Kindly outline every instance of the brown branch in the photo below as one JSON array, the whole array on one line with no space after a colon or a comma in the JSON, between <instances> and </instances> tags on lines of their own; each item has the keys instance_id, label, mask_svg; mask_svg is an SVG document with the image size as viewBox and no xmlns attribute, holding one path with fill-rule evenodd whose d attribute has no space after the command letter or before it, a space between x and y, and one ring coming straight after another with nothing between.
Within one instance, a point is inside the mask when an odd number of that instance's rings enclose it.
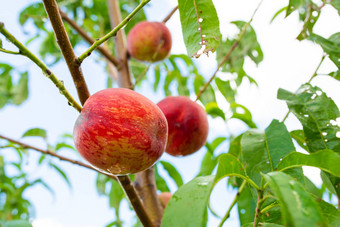
<instances>
[{"instance_id":1,"label":"brown branch","mask_svg":"<svg viewBox=\"0 0 340 227\"><path fill-rule=\"evenodd\" d=\"M125 34L123 29L122 29L117 32L115 39L116 46L115 44L116 50L117 56L118 56L122 64L120 68L118 68L118 83L119 87L127 88L131 88L133 86L131 78L130 71L128 63L128 58L126 41ZM119 1L117 0L108 0L108 5L110 13L109 12L110 17L111 27L114 28L122 21L119 5Z\"/></svg>"},{"instance_id":2,"label":"brown branch","mask_svg":"<svg viewBox=\"0 0 340 227\"><path fill-rule=\"evenodd\" d=\"M31 149L37 151L46 155L52 156L64 161L80 166L88 169L93 170L97 172L105 175L115 180L118 180L116 176L112 175L105 174L99 171L93 167L89 165L79 161L75 160L59 155L52 151L48 150L44 150L27 144L14 139L12 139L2 135L0 135L0 138L4 139L13 143L20 145L21 147Z\"/></svg>"},{"instance_id":3,"label":"brown branch","mask_svg":"<svg viewBox=\"0 0 340 227\"><path fill-rule=\"evenodd\" d=\"M165 23L171 18L178 8L178 4L163 20L162 23Z\"/></svg>"},{"instance_id":4,"label":"brown branch","mask_svg":"<svg viewBox=\"0 0 340 227\"><path fill-rule=\"evenodd\" d=\"M79 99L83 105L87 99L90 95L80 66L76 61L76 57L74 53L73 49L63 23L59 12L59 8L56 0L43 0L44 7L51 22L56 38L57 42L67 64L77 90Z\"/></svg>"},{"instance_id":5,"label":"brown branch","mask_svg":"<svg viewBox=\"0 0 340 227\"><path fill-rule=\"evenodd\" d=\"M154 168L152 167L150 168L137 174L136 175L135 186L139 193L144 205L148 211L149 214L152 221L155 226L160 226L163 213L163 208L159 200L157 195L157 191L154 174Z\"/></svg>"},{"instance_id":6,"label":"brown branch","mask_svg":"<svg viewBox=\"0 0 340 227\"><path fill-rule=\"evenodd\" d=\"M254 11L250 20L243 26L237 39L233 44L229 51L227 53L218 65L218 66L214 73L208 81L208 82L205 83L202 89L198 93L195 101L198 101L203 92L204 92L216 76L216 75L219 70L229 59L232 53L236 48L239 44L246 31L246 30L252 21L256 13L263 1L264 0L261 0L257 7Z\"/></svg>"},{"instance_id":7,"label":"brown branch","mask_svg":"<svg viewBox=\"0 0 340 227\"><path fill-rule=\"evenodd\" d=\"M125 176L118 176L118 179L125 192L131 203L137 215L142 223L144 227L152 227L154 226L151 220L146 212L146 210L143 205L131 181L129 177L130 176L123 175Z\"/></svg>"},{"instance_id":8,"label":"brown branch","mask_svg":"<svg viewBox=\"0 0 340 227\"><path fill-rule=\"evenodd\" d=\"M66 13L59 9L62 19L68 23L73 29L77 31L77 33L81 36L91 45L95 42L95 40L87 34L85 30L83 30L80 26L79 27L75 21L68 17ZM100 45L97 49L106 59L114 65L119 68L120 64L119 60L114 57L107 49L101 46Z\"/></svg>"}]
</instances>

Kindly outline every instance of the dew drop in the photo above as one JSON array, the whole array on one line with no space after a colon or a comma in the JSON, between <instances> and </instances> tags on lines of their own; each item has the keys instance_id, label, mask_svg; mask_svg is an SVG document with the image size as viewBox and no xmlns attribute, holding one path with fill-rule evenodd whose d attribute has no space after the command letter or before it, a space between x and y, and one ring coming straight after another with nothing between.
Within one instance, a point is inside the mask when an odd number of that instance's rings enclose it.
<instances>
[{"instance_id":1,"label":"dew drop","mask_svg":"<svg viewBox=\"0 0 340 227\"><path fill-rule=\"evenodd\" d=\"M203 22L203 18L199 18L198 20L200 23Z\"/></svg>"}]
</instances>

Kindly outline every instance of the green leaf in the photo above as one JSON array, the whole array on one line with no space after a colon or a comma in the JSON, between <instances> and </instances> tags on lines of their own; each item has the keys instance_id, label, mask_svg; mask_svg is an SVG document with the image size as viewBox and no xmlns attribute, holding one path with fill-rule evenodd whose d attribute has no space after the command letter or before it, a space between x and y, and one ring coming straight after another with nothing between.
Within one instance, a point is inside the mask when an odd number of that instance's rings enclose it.
<instances>
[{"instance_id":1,"label":"green leaf","mask_svg":"<svg viewBox=\"0 0 340 227\"><path fill-rule=\"evenodd\" d=\"M159 84L161 75L160 71L160 67L158 65L154 67L154 75L155 79L153 87L155 92L156 92Z\"/></svg>"},{"instance_id":2,"label":"green leaf","mask_svg":"<svg viewBox=\"0 0 340 227\"><path fill-rule=\"evenodd\" d=\"M46 22L47 18L46 12L45 12L43 4L40 2L38 3L34 3L30 5L20 12L19 17L19 22L21 26L25 25L29 20L32 20L35 26L40 30L46 30L44 26L45 22Z\"/></svg>"},{"instance_id":3,"label":"green leaf","mask_svg":"<svg viewBox=\"0 0 340 227\"><path fill-rule=\"evenodd\" d=\"M32 225L26 220L10 220L12 221L7 221L5 222L3 227L32 227Z\"/></svg>"},{"instance_id":4,"label":"green leaf","mask_svg":"<svg viewBox=\"0 0 340 227\"><path fill-rule=\"evenodd\" d=\"M329 39L325 39L325 38L319 35L312 33L308 38L308 39L320 45L324 51L325 53L329 54L329 57L338 68L340 69L340 61L339 63L340 55L340 41L338 38L340 33L336 33L332 35Z\"/></svg>"},{"instance_id":5,"label":"green leaf","mask_svg":"<svg viewBox=\"0 0 340 227\"><path fill-rule=\"evenodd\" d=\"M251 129L244 133L241 139L242 162L246 167L246 171L248 176L258 185L260 185L261 179L261 173L266 173L270 172L274 170L274 168L270 160L269 150L266 146L265 135L263 131L255 129Z\"/></svg>"},{"instance_id":6,"label":"green leaf","mask_svg":"<svg viewBox=\"0 0 340 227\"><path fill-rule=\"evenodd\" d=\"M20 105L22 103L27 99L28 95L28 73L26 72L24 73L22 73L20 78L18 82L15 86L12 87L11 91L12 99L12 103L16 105Z\"/></svg>"},{"instance_id":7,"label":"green leaf","mask_svg":"<svg viewBox=\"0 0 340 227\"><path fill-rule=\"evenodd\" d=\"M237 78L235 80L237 87L242 83L244 77L248 78L251 84L257 82L245 72L244 67L245 58L248 57L256 64L259 64L263 59L263 52L257 40L256 34L254 29L250 26L248 26L243 36L238 45L230 55L228 59L221 69L224 72L228 72L237 74ZM217 48L217 53L216 57L218 62L221 62L222 60L228 53L236 41L236 37L235 39L227 39L221 43L218 49ZM241 33L243 27L248 22L240 21L233 21L232 23L236 25Z\"/></svg>"},{"instance_id":8,"label":"green leaf","mask_svg":"<svg viewBox=\"0 0 340 227\"><path fill-rule=\"evenodd\" d=\"M336 135L340 133L340 129L335 120L340 117L340 113L334 101L328 97L319 87L313 87L309 84L303 84L295 94L279 88L278 94L278 98L282 100L286 100L288 107L300 121L303 127L305 138L306 136L306 142L310 152L314 152L325 149L331 149L337 152L340 152L340 138Z\"/></svg>"},{"instance_id":9,"label":"green leaf","mask_svg":"<svg viewBox=\"0 0 340 227\"><path fill-rule=\"evenodd\" d=\"M273 120L269 126L265 129L266 140L267 146L270 152L269 151L271 161L274 168L275 168L280 161L280 159L284 157L295 150L295 148L289 133L285 125L277 120Z\"/></svg>"},{"instance_id":10,"label":"green leaf","mask_svg":"<svg viewBox=\"0 0 340 227\"><path fill-rule=\"evenodd\" d=\"M175 192L164 211L164 213L161 226L164 227L186 227L190 226L201 227L206 226L207 220L207 206L211 191L214 184L215 176L206 176L202 177L198 177L187 183L183 185Z\"/></svg>"},{"instance_id":11,"label":"green leaf","mask_svg":"<svg viewBox=\"0 0 340 227\"><path fill-rule=\"evenodd\" d=\"M216 166L218 162L217 158L213 155L211 151L207 150L202 160L200 167L199 174L198 172L197 176L204 176L211 175Z\"/></svg>"},{"instance_id":12,"label":"green leaf","mask_svg":"<svg viewBox=\"0 0 340 227\"><path fill-rule=\"evenodd\" d=\"M221 40L221 35L219 25L219 19L217 15L215 7L212 0L178 0L178 5L180 16L181 23L182 27L183 38L187 49L188 55L192 57L200 57L198 51L203 47L203 53L215 52L215 51Z\"/></svg>"},{"instance_id":13,"label":"green leaf","mask_svg":"<svg viewBox=\"0 0 340 227\"><path fill-rule=\"evenodd\" d=\"M107 184L110 180L110 178L103 174L98 173L97 176L96 181L96 185L97 191L99 195L106 195L107 193L107 189L106 191L107 187L106 186Z\"/></svg>"},{"instance_id":14,"label":"green leaf","mask_svg":"<svg viewBox=\"0 0 340 227\"><path fill-rule=\"evenodd\" d=\"M237 158L230 154L223 154L218 158L219 163L215 179L215 182L217 182L223 178L227 176L236 176L242 178L252 185L253 187L258 188L256 184L247 176L244 166L242 164Z\"/></svg>"},{"instance_id":15,"label":"green leaf","mask_svg":"<svg viewBox=\"0 0 340 227\"><path fill-rule=\"evenodd\" d=\"M213 117L221 117L224 121L225 119L225 115L223 111L224 110L221 110L218 106L216 102L212 102L207 104L206 103L205 107L207 114L211 115Z\"/></svg>"},{"instance_id":16,"label":"green leaf","mask_svg":"<svg viewBox=\"0 0 340 227\"><path fill-rule=\"evenodd\" d=\"M312 2L307 3L309 4L305 4L305 5L299 13L300 19L304 23L303 28L301 32L298 36L297 39L301 41L302 40L308 38L311 33L313 32L313 28L318 19L320 15L320 10L317 5Z\"/></svg>"},{"instance_id":17,"label":"green leaf","mask_svg":"<svg viewBox=\"0 0 340 227\"><path fill-rule=\"evenodd\" d=\"M283 220L285 226L328 226L325 219L321 214L321 210L315 200L308 194L300 183L295 180L290 176L282 172L271 172L263 175L269 184L270 187L277 198L280 204Z\"/></svg>"},{"instance_id":18,"label":"green leaf","mask_svg":"<svg viewBox=\"0 0 340 227\"><path fill-rule=\"evenodd\" d=\"M309 150L306 143L306 138L304 134L303 130L294 130L290 132L290 135L299 145L301 147L307 151L309 151Z\"/></svg>"},{"instance_id":19,"label":"green leaf","mask_svg":"<svg viewBox=\"0 0 340 227\"><path fill-rule=\"evenodd\" d=\"M177 170L171 163L165 161L161 161L159 162L167 172L169 175L174 181L178 187L182 186L183 184L183 180L181 175Z\"/></svg>"},{"instance_id":20,"label":"green leaf","mask_svg":"<svg viewBox=\"0 0 340 227\"><path fill-rule=\"evenodd\" d=\"M214 90L210 84L206 89L201 95L199 99L204 105L205 105L212 102L216 102L215 94ZM204 86L205 82L204 77L198 74L195 76L194 83L194 90L196 95L199 93L200 89Z\"/></svg>"},{"instance_id":21,"label":"green leaf","mask_svg":"<svg viewBox=\"0 0 340 227\"><path fill-rule=\"evenodd\" d=\"M166 181L164 179L159 173L158 170L157 165L155 165L155 179L157 187L157 189L161 191L162 192L170 192L170 190L168 186Z\"/></svg>"},{"instance_id":22,"label":"green leaf","mask_svg":"<svg viewBox=\"0 0 340 227\"><path fill-rule=\"evenodd\" d=\"M337 153L331 150L322 150L317 152L309 154L308 155L297 152L293 152L282 159L282 160L277 167L277 170L281 170L281 171L289 168L301 166L307 166L316 167L321 169L335 176L340 177L340 154Z\"/></svg>"},{"instance_id":23,"label":"green leaf","mask_svg":"<svg viewBox=\"0 0 340 227\"><path fill-rule=\"evenodd\" d=\"M66 174L64 171L54 164L52 163L48 164L55 169L62 177L65 181L69 187L69 188L73 188L72 187L71 183Z\"/></svg>"},{"instance_id":24,"label":"green leaf","mask_svg":"<svg viewBox=\"0 0 340 227\"><path fill-rule=\"evenodd\" d=\"M44 139L47 139L47 134L46 130L39 128L33 128L28 130L22 135L22 139L24 137L40 137Z\"/></svg>"},{"instance_id":25,"label":"green leaf","mask_svg":"<svg viewBox=\"0 0 340 227\"><path fill-rule=\"evenodd\" d=\"M215 82L218 88L221 93L229 103L231 103L235 102L235 93L236 93L232 88L230 84L230 81L224 81L219 78L215 78Z\"/></svg>"},{"instance_id":26,"label":"green leaf","mask_svg":"<svg viewBox=\"0 0 340 227\"><path fill-rule=\"evenodd\" d=\"M238 136L232 140L230 144L228 153L229 153L235 156L235 157L239 157L241 153L241 139L243 135L244 134L242 134Z\"/></svg>"},{"instance_id":27,"label":"green leaf","mask_svg":"<svg viewBox=\"0 0 340 227\"><path fill-rule=\"evenodd\" d=\"M329 224L329 226L334 227L339 227L340 225L340 211L333 206L333 205L328 203L323 200L319 199L321 198L316 198L316 200L318 203L321 209L323 215L327 220Z\"/></svg>"},{"instance_id":28,"label":"green leaf","mask_svg":"<svg viewBox=\"0 0 340 227\"><path fill-rule=\"evenodd\" d=\"M331 174L324 171L321 171L321 177L323 181L326 186L330 191L332 193L336 195L337 195L338 198L340 198L340 178L332 175Z\"/></svg>"},{"instance_id":29,"label":"green leaf","mask_svg":"<svg viewBox=\"0 0 340 227\"><path fill-rule=\"evenodd\" d=\"M276 17L282 13L282 12L287 11L288 6L286 6L282 8L276 12L270 21L270 23L272 23Z\"/></svg>"},{"instance_id":30,"label":"green leaf","mask_svg":"<svg viewBox=\"0 0 340 227\"><path fill-rule=\"evenodd\" d=\"M217 137L213 142L209 143L207 142L205 146L206 146L207 150L205 155L202 160L200 167L200 170L197 176L204 176L211 175L216 166L218 162L217 156L216 158L214 155L214 153L217 147L227 139L224 137Z\"/></svg>"},{"instance_id":31,"label":"green leaf","mask_svg":"<svg viewBox=\"0 0 340 227\"><path fill-rule=\"evenodd\" d=\"M288 5L286 13L286 17L292 13L292 12L305 5L308 1L309 0L289 0L289 5Z\"/></svg>"},{"instance_id":32,"label":"green leaf","mask_svg":"<svg viewBox=\"0 0 340 227\"><path fill-rule=\"evenodd\" d=\"M304 183L306 184L304 184L306 191L320 198L322 198L322 194L323 194L320 189L316 187L312 181L308 178L304 176Z\"/></svg>"},{"instance_id":33,"label":"green leaf","mask_svg":"<svg viewBox=\"0 0 340 227\"><path fill-rule=\"evenodd\" d=\"M2 40L0 38L0 48L4 47L2 45Z\"/></svg>"},{"instance_id":34,"label":"green leaf","mask_svg":"<svg viewBox=\"0 0 340 227\"><path fill-rule=\"evenodd\" d=\"M258 44L256 33L252 26L250 25L249 24L242 38L239 43L238 48L242 50L243 57L248 56L254 63L259 64L263 59L263 53L259 43ZM243 27L247 24L247 22L241 21L233 21L232 23L236 25L238 27L239 31L242 31Z\"/></svg>"},{"instance_id":35,"label":"green leaf","mask_svg":"<svg viewBox=\"0 0 340 227\"><path fill-rule=\"evenodd\" d=\"M328 75L339 81L340 81L340 70L337 70L337 71L329 73Z\"/></svg>"},{"instance_id":36,"label":"green leaf","mask_svg":"<svg viewBox=\"0 0 340 227\"><path fill-rule=\"evenodd\" d=\"M237 205L239 218L241 225L243 225L245 224L253 221L255 216L256 203L253 197L250 186L248 185L246 185L239 197L237 201Z\"/></svg>"},{"instance_id":37,"label":"green leaf","mask_svg":"<svg viewBox=\"0 0 340 227\"><path fill-rule=\"evenodd\" d=\"M60 142L62 143L57 143L55 147L56 152L57 151L64 148L74 150L72 151L76 151L74 147L71 145L64 142Z\"/></svg>"},{"instance_id":38,"label":"green leaf","mask_svg":"<svg viewBox=\"0 0 340 227\"><path fill-rule=\"evenodd\" d=\"M233 112L233 114L231 118L239 119L240 120L247 124L250 128L257 128L256 124L253 122L251 112L244 106L240 104L234 103L233 102L230 106Z\"/></svg>"},{"instance_id":39,"label":"green leaf","mask_svg":"<svg viewBox=\"0 0 340 227\"><path fill-rule=\"evenodd\" d=\"M123 190L122 189L121 185L116 181L114 180L110 180L111 184L111 187L109 195L109 204L111 208L114 208L118 210L121 202L125 195Z\"/></svg>"},{"instance_id":40,"label":"green leaf","mask_svg":"<svg viewBox=\"0 0 340 227\"><path fill-rule=\"evenodd\" d=\"M330 4L337 10L339 15L340 15L340 0L333 0L329 2L331 3Z\"/></svg>"}]
</instances>

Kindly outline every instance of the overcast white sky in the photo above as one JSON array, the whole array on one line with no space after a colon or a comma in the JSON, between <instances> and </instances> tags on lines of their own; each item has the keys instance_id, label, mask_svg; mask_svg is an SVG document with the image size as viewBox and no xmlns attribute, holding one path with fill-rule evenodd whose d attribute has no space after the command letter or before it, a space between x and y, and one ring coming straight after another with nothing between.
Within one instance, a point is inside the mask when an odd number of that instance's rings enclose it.
<instances>
[{"instance_id":1,"label":"overcast white sky","mask_svg":"<svg viewBox=\"0 0 340 227\"><path fill-rule=\"evenodd\" d=\"M246 71L257 80L259 87L251 86L246 83L242 86L237 100L241 104L246 106L251 110L255 122L261 128L266 128L273 118L282 120L287 110L286 104L276 99L277 88L284 88L293 92L312 75L322 56L322 51L320 47L308 41L299 42L295 39L302 27L296 13L285 19L282 13L271 25L269 22L275 12L288 4L288 0L265 0L258 12L252 24L255 30L264 53L264 60L257 68L252 62L246 61ZM27 163L27 169L35 176L42 176L54 189L57 194L53 198L46 190L40 187L27 191L26 195L33 203L36 209L36 215L37 221L34 227L92 227L103 226L113 220L113 211L108 209L108 202L105 198L97 196L94 183L95 173L67 163L60 162L61 167L65 169L71 180L73 187L71 193L66 185L56 173L48 169L44 169L37 172L32 164ZM39 127L47 129L49 138L52 143L56 142L57 136L66 132L71 133L77 114L71 107L67 106L64 97L59 94L53 84L43 76L38 68L22 57L16 57L0 53L0 62L8 62L21 69L30 68L30 99L20 107L8 106L0 111L0 133L13 138L20 138L23 132L32 127ZM220 27L224 37L235 33L235 29L229 22L235 20L249 20L259 1L249 0L228 1L222 0L214 1L220 20ZM4 22L8 30L22 40L26 40L18 24L18 13L29 1L2 1L0 9L0 21ZM186 182L193 178L198 171L200 161L206 150L202 150L191 156L183 158L174 158L164 154L163 159L175 164L183 175ZM336 10L326 5L315 27L315 32L326 37L338 31L340 20ZM86 60L83 69L91 94L105 87L105 76L101 76L102 68L92 61ZM224 180L215 189L211 198L213 206L222 217L231 202L235 193L229 190L227 195ZM160 21L178 3L174 0L152 0L150 5L147 9L149 20ZM186 52L182 39L178 11L167 24L173 36L173 45L172 53L177 54ZM236 134L246 129L245 125L236 120L230 121L227 128L225 124L218 120L210 122L210 141L216 135L220 135L229 130ZM327 77L320 77L313 80L313 85L319 86L340 105L340 97L338 92L339 82ZM56 75L63 80L70 92L77 96L65 64L61 63L52 68ZM215 69L214 54L209 57L201 57L197 62L203 75L210 77ZM336 70L335 66L327 59L319 70L324 74ZM285 124L291 129L301 128L298 121L291 115ZM143 94L155 102L159 102L162 97L148 92L148 87L144 86ZM235 208L230 219L224 226L236 226L238 222ZM43 144L37 139L26 139L27 142L38 146ZM317 171L311 170L308 174L317 182L318 180ZM220 220L211 218L208 226L215 226ZM37 52L37 42L31 46L32 52ZM30 160L35 160L38 156L32 151ZM66 150L64 154L77 159L76 154L70 154ZM122 212L127 210L127 204L124 202ZM131 226L131 219L125 226ZM130 213L126 216L131 217Z\"/></svg>"}]
</instances>

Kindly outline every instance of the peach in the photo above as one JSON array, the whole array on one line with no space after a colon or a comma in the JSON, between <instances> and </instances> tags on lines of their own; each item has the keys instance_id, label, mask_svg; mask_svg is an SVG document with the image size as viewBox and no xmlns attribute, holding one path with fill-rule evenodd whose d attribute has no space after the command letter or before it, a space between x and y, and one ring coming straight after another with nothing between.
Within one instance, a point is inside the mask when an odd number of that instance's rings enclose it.
<instances>
[{"instance_id":1,"label":"peach","mask_svg":"<svg viewBox=\"0 0 340 227\"><path fill-rule=\"evenodd\" d=\"M76 148L84 159L100 171L111 174L118 175L122 175L136 173L144 170L150 167L160 158L164 151L166 145L167 135L167 123L164 115L157 105L142 95L129 89L121 88L111 88L100 91L89 97L84 106L75 124L73 136Z\"/></svg>"},{"instance_id":2,"label":"peach","mask_svg":"<svg viewBox=\"0 0 340 227\"><path fill-rule=\"evenodd\" d=\"M156 62L165 59L169 54L172 44L171 34L166 26L162 23L158 22L154 22L142 21L133 27L129 33L127 39L127 46L129 54L133 57L141 61Z\"/></svg>"},{"instance_id":3,"label":"peach","mask_svg":"<svg viewBox=\"0 0 340 227\"><path fill-rule=\"evenodd\" d=\"M169 192L163 192L158 195L158 199L160 200L161 204L163 207L164 208L166 207L170 200L172 196L173 195Z\"/></svg>"},{"instance_id":4,"label":"peach","mask_svg":"<svg viewBox=\"0 0 340 227\"><path fill-rule=\"evenodd\" d=\"M204 109L200 105L195 102L184 96L178 96L176 97L172 96L164 99L157 104L163 112L167 120L168 124L168 140L166 148L166 152L171 155L176 156L184 156L189 155L197 151L205 144L208 134L209 127L208 124L207 115Z\"/></svg>"}]
</instances>

